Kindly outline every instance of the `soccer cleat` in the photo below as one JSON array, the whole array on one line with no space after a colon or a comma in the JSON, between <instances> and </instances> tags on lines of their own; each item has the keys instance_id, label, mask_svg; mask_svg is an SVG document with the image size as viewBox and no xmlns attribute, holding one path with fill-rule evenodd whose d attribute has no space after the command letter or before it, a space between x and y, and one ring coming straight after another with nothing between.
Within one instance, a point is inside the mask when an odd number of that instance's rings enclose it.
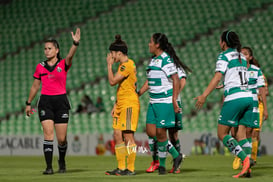
<instances>
[{"instance_id":1,"label":"soccer cleat","mask_svg":"<svg viewBox=\"0 0 273 182\"><path fill-rule=\"evenodd\" d=\"M65 161L62 161L58 160L59 168L58 173L66 173L66 166Z\"/></svg>"},{"instance_id":2,"label":"soccer cleat","mask_svg":"<svg viewBox=\"0 0 273 182\"><path fill-rule=\"evenodd\" d=\"M51 168L46 168L46 170L42 173L45 175L50 175L54 174L53 169Z\"/></svg>"},{"instance_id":3,"label":"soccer cleat","mask_svg":"<svg viewBox=\"0 0 273 182\"><path fill-rule=\"evenodd\" d=\"M125 175L130 176L135 175L137 174L133 171L131 171L127 169L124 169L126 170L121 171L120 175L125 176L123 175L127 176Z\"/></svg>"},{"instance_id":4,"label":"soccer cleat","mask_svg":"<svg viewBox=\"0 0 273 182\"><path fill-rule=\"evenodd\" d=\"M172 167L172 169L167 173L173 173L177 174L181 172L179 167L176 171L174 171L174 167Z\"/></svg>"},{"instance_id":5,"label":"soccer cleat","mask_svg":"<svg viewBox=\"0 0 273 182\"><path fill-rule=\"evenodd\" d=\"M176 173L179 168L180 165L182 161L182 154L178 154L180 155L174 159L173 162L173 173Z\"/></svg>"},{"instance_id":6,"label":"soccer cleat","mask_svg":"<svg viewBox=\"0 0 273 182\"><path fill-rule=\"evenodd\" d=\"M247 174L246 172L243 176L247 178L251 178L252 177L251 173L251 169L248 169Z\"/></svg>"},{"instance_id":7,"label":"soccer cleat","mask_svg":"<svg viewBox=\"0 0 273 182\"><path fill-rule=\"evenodd\" d=\"M248 157L246 157L243 162L243 164L242 171L236 175L232 176L235 178L239 178L244 176L245 174L246 172L247 174L249 167L250 169L250 158Z\"/></svg>"},{"instance_id":8,"label":"soccer cleat","mask_svg":"<svg viewBox=\"0 0 273 182\"><path fill-rule=\"evenodd\" d=\"M116 176L120 176L125 175L125 171L124 173L125 170L117 170L115 174Z\"/></svg>"},{"instance_id":9,"label":"soccer cleat","mask_svg":"<svg viewBox=\"0 0 273 182\"><path fill-rule=\"evenodd\" d=\"M172 168L168 173L173 173L177 174L181 172L180 169L180 165L179 167L175 172L174 169L174 165ZM183 162L186 157L186 155L182 154L182 159L181 164Z\"/></svg>"},{"instance_id":10,"label":"soccer cleat","mask_svg":"<svg viewBox=\"0 0 273 182\"><path fill-rule=\"evenodd\" d=\"M106 171L105 174L108 175L114 175L121 174L122 170L121 170L118 168L115 169L111 171Z\"/></svg>"},{"instance_id":11,"label":"soccer cleat","mask_svg":"<svg viewBox=\"0 0 273 182\"><path fill-rule=\"evenodd\" d=\"M146 170L147 173L151 173L155 171L155 170L159 168L159 161L157 160L152 162L150 167Z\"/></svg>"},{"instance_id":12,"label":"soccer cleat","mask_svg":"<svg viewBox=\"0 0 273 182\"><path fill-rule=\"evenodd\" d=\"M240 168L241 163L241 159L239 157L235 156L233 163L233 169L235 170Z\"/></svg>"},{"instance_id":13,"label":"soccer cleat","mask_svg":"<svg viewBox=\"0 0 273 182\"><path fill-rule=\"evenodd\" d=\"M159 166L158 169L158 174L161 175L165 175L166 173L166 171L165 167L161 166Z\"/></svg>"}]
</instances>

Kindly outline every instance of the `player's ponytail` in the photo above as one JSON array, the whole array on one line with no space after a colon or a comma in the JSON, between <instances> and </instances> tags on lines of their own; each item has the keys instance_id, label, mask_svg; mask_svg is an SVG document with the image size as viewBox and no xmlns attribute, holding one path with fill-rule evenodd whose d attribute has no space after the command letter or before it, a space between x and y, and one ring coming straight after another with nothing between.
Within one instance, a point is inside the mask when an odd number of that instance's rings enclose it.
<instances>
[{"instance_id":1,"label":"player's ponytail","mask_svg":"<svg viewBox=\"0 0 273 182\"><path fill-rule=\"evenodd\" d=\"M231 48L233 48L237 50L239 54L239 59L240 63L242 63L241 58L241 54L240 56L241 50L241 46L242 48L241 43L239 37L235 32L231 31L225 31L222 33L221 40L225 42L226 42L227 46Z\"/></svg>"},{"instance_id":2,"label":"player's ponytail","mask_svg":"<svg viewBox=\"0 0 273 182\"><path fill-rule=\"evenodd\" d=\"M187 72L192 72L192 71L187 65L182 62L181 62L180 58L176 55L176 51L174 49L172 45L168 40L167 36L165 34L161 33L156 33L152 35L155 44L159 44L159 48L164 51L173 59L174 63L175 64L177 68L181 67Z\"/></svg>"}]
</instances>

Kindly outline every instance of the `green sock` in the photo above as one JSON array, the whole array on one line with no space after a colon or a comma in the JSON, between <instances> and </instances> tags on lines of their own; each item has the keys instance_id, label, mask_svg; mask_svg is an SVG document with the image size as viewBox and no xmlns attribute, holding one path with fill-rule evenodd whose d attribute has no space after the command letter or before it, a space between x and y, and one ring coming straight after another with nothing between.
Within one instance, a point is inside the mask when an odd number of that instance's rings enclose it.
<instances>
[{"instance_id":1,"label":"green sock","mask_svg":"<svg viewBox=\"0 0 273 182\"><path fill-rule=\"evenodd\" d=\"M158 142L158 154L160 166L165 167L165 163L167 155L167 150L168 140L167 140L163 142Z\"/></svg>"},{"instance_id":2,"label":"green sock","mask_svg":"<svg viewBox=\"0 0 273 182\"><path fill-rule=\"evenodd\" d=\"M172 155L173 159L177 157L179 154L179 152L177 152L176 148L173 146L171 142L167 140L168 142L167 147L167 151Z\"/></svg>"},{"instance_id":3,"label":"green sock","mask_svg":"<svg viewBox=\"0 0 273 182\"><path fill-rule=\"evenodd\" d=\"M252 137L248 138L247 139L250 144L252 144Z\"/></svg>"},{"instance_id":4,"label":"green sock","mask_svg":"<svg viewBox=\"0 0 273 182\"><path fill-rule=\"evenodd\" d=\"M157 145L157 141L156 137L149 137L148 143L149 141L149 147L153 157L153 161L154 161L158 160L158 156Z\"/></svg>"},{"instance_id":5,"label":"green sock","mask_svg":"<svg viewBox=\"0 0 273 182\"><path fill-rule=\"evenodd\" d=\"M251 157L252 146L249 141L248 139L244 139L238 142L239 144L242 148L248 157Z\"/></svg>"},{"instance_id":6,"label":"green sock","mask_svg":"<svg viewBox=\"0 0 273 182\"><path fill-rule=\"evenodd\" d=\"M229 150L231 152L235 155L239 157L243 162L244 160L247 156L243 149L242 149L238 143L234 138L229 135L226 135L223 139L223 143Z\"/></svg>"}]
</instances>

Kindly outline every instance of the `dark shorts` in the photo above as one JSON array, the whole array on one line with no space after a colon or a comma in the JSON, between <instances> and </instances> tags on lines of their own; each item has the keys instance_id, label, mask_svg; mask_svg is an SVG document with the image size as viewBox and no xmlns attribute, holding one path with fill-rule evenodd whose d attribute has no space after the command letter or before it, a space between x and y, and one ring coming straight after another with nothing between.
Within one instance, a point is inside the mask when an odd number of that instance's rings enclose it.
<instances>
[{"instance_id":1,"label":"dark shorts","mask_svg":"<svg viewBox=\"0 0 273 182\"><path fill-rule=\"evenodd\" d=\"M46 95L41 95L38 104L38 110L39 118L41 122L45 120L53 120L55 124L56 123L68 123L69 117L70 104L66 94L62 94L64 95L56 95L52 96Z\"/></svg>"}]
</instances>

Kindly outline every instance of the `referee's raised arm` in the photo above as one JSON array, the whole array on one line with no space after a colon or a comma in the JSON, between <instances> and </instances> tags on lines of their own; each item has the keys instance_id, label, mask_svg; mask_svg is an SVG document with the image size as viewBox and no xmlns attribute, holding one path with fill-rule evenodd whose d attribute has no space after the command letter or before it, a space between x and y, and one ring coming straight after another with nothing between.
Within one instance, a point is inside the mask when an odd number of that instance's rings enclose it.
<instances>
[{"instance_id":1,"label":"referee's raised arm","mask_svg":"<svg viewBox=\"0 0 273 182\"><path fill-rule=\"evenodd\" d=\"M72 64L72 59L75 54L76 51L78 46L79 46L80 38L80 28L77 28L76 31L75 35L72 31L71 33L73 40L73 45L71 47L69 52L66 57L65 61L68 66Z\"/></svg>"}]
</instances>

